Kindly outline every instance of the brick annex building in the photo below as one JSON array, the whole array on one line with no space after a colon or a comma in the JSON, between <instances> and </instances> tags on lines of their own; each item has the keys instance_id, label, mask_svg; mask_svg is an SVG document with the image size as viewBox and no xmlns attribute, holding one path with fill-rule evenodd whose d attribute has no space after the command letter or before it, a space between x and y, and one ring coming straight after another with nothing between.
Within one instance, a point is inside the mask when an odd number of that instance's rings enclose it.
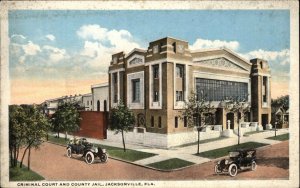
<instances>
[{"instance_id":1,"label":"brick annex building","mask_svg":"<svg viewBox=\"0 0 300 188\"><path fill-rule=\"evenodd\" d=\"M169 135L176 133L193 131L188 128L185 122L179 118L180 112L183 108L184 103L192 92L196 92L198 97L206 96L208 100L213 102L213 106L216 107L216 111L206 123L213 126L218 125L224 130L233 130L237 128L237 124L234 117L238 115L226 110L221 106L221 101L233 97L243 97L251 106L251 112L245 115L244 122L255 122L259 126L265 127L270 123L271 117L271 93L270 89L271 79L270 68L266 61L259 59L246 60L237 54L225 48L220 49L198 50L193 51L189 50L188 42L176 39L170 37L166 37L149 43L148 50L138 49L134 49L128 55L123 52L112 55L112 60L109 67L109 108L115 107L120 100L124 102L134 113L136 117L136 127L150 133L160 133Z\"/></svg>"}]
</instances>

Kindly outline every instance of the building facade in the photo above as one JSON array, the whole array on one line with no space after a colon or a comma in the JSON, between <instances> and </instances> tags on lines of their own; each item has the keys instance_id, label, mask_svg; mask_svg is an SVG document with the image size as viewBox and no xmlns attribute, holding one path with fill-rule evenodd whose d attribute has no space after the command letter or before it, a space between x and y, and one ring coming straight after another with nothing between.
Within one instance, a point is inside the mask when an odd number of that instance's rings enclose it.
<instances>
[{"instance_id":1,"label":"building facade","mask_svg":"<svg viewBox=\"0 0 300 188\"><path fill-rule=\"evenodd\" d=\"M130 53L126 54L122 52L112 55L112 59L109 67L109 81L108 85L109 99L109 108L115 107L119 101L123 101L134 113L136 117L136 123L135 127L145 132L167 134L191 131L184 119L180 118L186 101L192 93L196 93L197 98L204 98L211 102L216 109L211 118L207 118L206 124L213 125L218 125L224 130L237 129L237 117L239 114L232 112L223 107L222 102L232 98L238 97L244 100L247 105L251 106L251 111L247 114L243 114L243 121L248 122L257 122L257 124L265 128L271 122L271 73L267 62L260 59L253 59L249 61L228 49L224 48L219 49L197 50L193 51L189 50L188 42L176 39L170 37L166 37L149 43L148 49L133 49Z\"/></svg>"}]
</instances>

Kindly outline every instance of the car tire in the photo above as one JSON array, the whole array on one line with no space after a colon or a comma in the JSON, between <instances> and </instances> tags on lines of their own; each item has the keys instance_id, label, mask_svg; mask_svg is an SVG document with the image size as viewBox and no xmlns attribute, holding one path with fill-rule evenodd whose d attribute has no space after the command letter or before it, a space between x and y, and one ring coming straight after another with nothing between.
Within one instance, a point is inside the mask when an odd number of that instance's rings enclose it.
<instances>
[{"instance_id":1,"label":"car tire","mask_svg":"<svg viewBox=\"0 0 300 188\"><path fill-rule=\"evenodd\" d=\"M88 152L87 152L85 156L85 160L87 164L92 164L94 161L94 154L90 151Z\"/></svg>"},{"instance_id":2,"label":"car tire","mask_svg":"<svg viewBox=\"0 0 300 188\"><path fill-rule=\"evenodd\" d=\"M217 164L216 163L214 170L215 170L215 174L220 174L221 172L218 167L220 166Z\"/></svg>"},{"instance_id":3,"label":"car tire","mask_svg":"<svg viewBox=\"0 0 300 188\"><path fill-rule=\"evenodd\" d=\"M251 169L252 171L256 170L257 166L256 162L254 160L251 165Z\"/></svg>"},{"instance_id":4,"label":"car tire","mask_svg":"<svg viewBox=\"0 0 300 188\"><path fill-rule=\"evenodd\" d=\"M238 169L236 164L231 164L229 167L228 173L229 171L229 175L233 177L237 175L237 173Z\"/></svg>"},{"instance_id":5,"label":"car tire","mask_svg":"<svg viewBox=\"0 0 300 188\"><path fill-rule=\"evenodd\" d=\"M106 153L103 153L100 157L100 159L102 163L106 163L108 159L108 157Z\"/></svg>"},{"instance_id":6,"label":"car tire","mask_svg":"<svg viewBox=\"0 0 300 188\"><path fill-rule=\"evenodd\" d=\"M73 149L69 148L67 150L67 157L70 158L72 157L72 150Z\"/></svg>"}]
</instances>

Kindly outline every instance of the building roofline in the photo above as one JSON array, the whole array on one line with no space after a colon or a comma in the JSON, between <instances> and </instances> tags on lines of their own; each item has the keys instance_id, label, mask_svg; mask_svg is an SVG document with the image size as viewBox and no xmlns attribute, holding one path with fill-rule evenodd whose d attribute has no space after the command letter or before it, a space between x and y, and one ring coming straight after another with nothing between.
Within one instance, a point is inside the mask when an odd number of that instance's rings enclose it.
<instances>
[{"instance_id":1,"label":"building roofline","mask_svg":"<svg viewBox=\"0 0 300 188\"><path fill-rule=\"evenodd\" d=\"M106 83L102 83L91 85L91 88L95 88L104 87L108 87L108 82L104 82Z\"/></svg>"},{"instance_id":2,"label":"building roofline","mask_svg":"<svg viewBox=\"0 0 300 188\"><path fill-rule=\"evenodd\" d=\"M242 56L235 52L225 47L220 47L222 48L211 48L203 49L191 50L192 55L194 53L208 52L211 51L223 50L226 51L231 54L235 56L241 60L245 62L250 65L253 65L250 62L250 60L248 60L242 57Z\"/></svg>"},{"instance_id":3,"label":"building roofline","mask_svg":"<svg viewBox=\"0 0 300 188\"><path fill-rule=\"evenodd\" d=\"M91 96L92 94L93 93L88 93L86 94L80 95L84 97L85 96Z\"/></svg>"},{"instance_id":4,"label":"building roofline","mask_svg":"<svg viewBox=\"0 0 300 188\"><path fill-rule=\"evenodd\" d=\"M131 54L137 51L138 52L146 53L147 51L147 50L140 48L135 48L131 51L126 55L125 54L125 58L129 57Z\"/></svg>"},{"instance_id":5,"label":"building roofline","mask_svg":"<svg viewBox=\"0 0 300 188\"><path fill-rule=\"evenodd\" d=\"M189 43L188 41L177 38L168 36L162 38L149 42L152 43L163 39L167 39L168 38L177 40Z\"/></svg>"}]
</instances>

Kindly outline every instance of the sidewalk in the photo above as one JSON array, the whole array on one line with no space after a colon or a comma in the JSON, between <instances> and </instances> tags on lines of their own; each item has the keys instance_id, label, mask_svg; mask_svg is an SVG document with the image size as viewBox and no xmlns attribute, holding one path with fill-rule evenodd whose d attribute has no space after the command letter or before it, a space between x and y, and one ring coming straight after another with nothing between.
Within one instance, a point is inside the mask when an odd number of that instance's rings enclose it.
<instances>
[{"instance_id":1,"label":"sidewalk","mask_svg":"<svg viewBox=\"0 0 300 188\"><path fill-rule=\"evenodd\" d=\"M189 146L183 147L178 147L170 149L164 149L147 147L139 145L127 144L126 142L126 148L139 151L157 154L156 156L151 157L133 162L140 165L146 165L174 158L177 158L197 164L205 163L206 162L211 161L211 159L201 157L193 155L197 152L197 144ZM240 143L251 142L257 142L261 143L270 144L270 145L280 143L280 141L273 140L265 138L274 136L274 131L269 130L262 132L253 134L248 136L244 136L240 138ZM236 145L237 143L237 136L234 137L200 144L200 152L212 150L222 148L229 146ZM91 138L87 138L88 141L93 143L98 144L123 148L122 142L119 143L115 142L110 142L106 140L100 140ZM277 131L277 135L281 135L284 134L289 133L289 129L280 129Z\"/></svg>"}]
</instances>

